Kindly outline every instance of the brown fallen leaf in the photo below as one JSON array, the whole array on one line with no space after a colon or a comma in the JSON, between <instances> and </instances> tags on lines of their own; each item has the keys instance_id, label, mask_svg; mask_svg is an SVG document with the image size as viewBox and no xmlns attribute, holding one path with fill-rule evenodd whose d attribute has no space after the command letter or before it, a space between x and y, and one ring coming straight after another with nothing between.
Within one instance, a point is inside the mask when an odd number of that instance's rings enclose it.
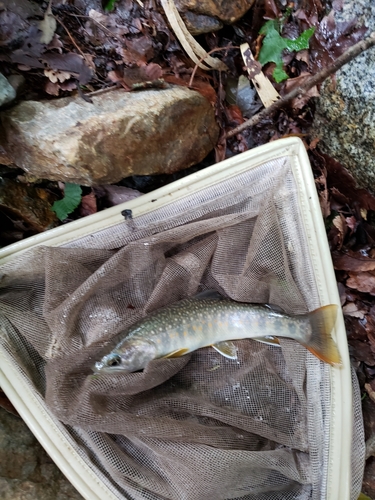
<instances>
[{"instance_id":1,"label":"brown fallen leaf","mask_svg":"<svg viewBox=\"0 0 375 500\"><path fill-rule=\"evenodd\" d=\"M61 83L67 80L71 77L71 74L65 71L63 71L48 69L50 70L44 70L44 75L53 83L61 82L59 83Z\"/></svg>"},{"instance_id":2,"label":"brown fallen leaf","mask_svg":"<svg viewBox=\"0 0 375 500\"><path fill-rule=\"evenodd\" d=\"M79 210L82 217L86 216L91 215L97 212L97 207L96 198L94 192L90 192L90 193L82 197L80 208Z\"/></svg>"},{"instance_id":3,"label":"brown fallen leaf","mask_svg":"<svg viewBox=\"0 0 375 500\"><path fill-rule=\"evenodd\" d=\"M370 398L374 403L375 401L375 391L374 391L369 383L366 383L364 386L366 391L368 394Z\"/></svg>"},{"instance_id":4,"label":"brown fallen leaf","mask_svg":"<svg viewBox=\"0 0 375 500\"><path fill-rule=\"evenodd\" d=\"M360 272L371 271L375 270L375 259L371 259L364 257L361 258L352 256L348 254L341 253L335 250L332 254L332 258L335 270L342 270L356 272L356 273Z\"/></svg>"},{"instance_id":5,"label":"brown fallen leaf","mask_svg":"<svg viewBox=\"0 0 375 500\"><path fill-rule=\"evenodd\" d=\"M295 99L292 100L292 107L295 109L302 109L312 97L318 97L320 95L316 86L303 93ZM311 74L307 72L303 72L297 77L288 79L285 84L283 91L283 95L284 95L290 92L295 88L301 86L305 81L311 77Z\"/></svg>"},{"instance_id":6,"label":"brown fallen leaf","mask_svg":"<svg viewBox=\"0 0 375 500\"><path fill-rule=\"evenodd\" d=\"M341 249L345 236L347 232L347 225L345 219L345 217L341 214L337 214L339 215L335 216L332 222L334 226L338 229L339 233L339 236L337 244L338 249Z\"/></svg>"},{"instance_id":7,"label":"brown fallen leaf","mask_svg":"<svg viewBox=\"0 0 375 500\"><path fill-rule=\"evenodd\" d=\"M371 295L375 295L375 276L369 271L367 272L353 273L349 273L349 278L346 282L346 285L351 288L356 289L361 292L370 293Z\"/></svg>"},{"instance_id":8,"label":"brown fallen leaf","mask_svg":"<svg viewBox=\"0 0 375 500\"><path fill-rule=\"evenodd\" d=\"M345 305L344 305L342 310L344 315L349 316L355 317L360 319L364 319L366 311L362 309L360 311L355 303L351 302Z\"/></svg>"},{"instance_id":9,"label":"brown fallen leaf","mask_svg":"<svg viewBox=\"0 0 375 500\"><path fill-rule=\"evenodd\" d=\"M350 316L344 316L345 323L345 327L347 332L348 340L351 345L354 340L359 340L363 342L367 342L369 340L367 331L365 327L364 322L358 319Z\"/></svg>"},{"instance_id":10,"label":"brown fallen leaf","mask_svg":"<svg viewBox=\"0 0 375 500\"><path fill-rule=\"evenodd\" d=\"M57 96L59 95L60 87L60 85L49 80L48 80L44 88L46 92L50 95Z\"/></svg>"},{"instance_id":11,"label":"brown fallen leaf","mask_svg":"<svg viewBox=\"0 0 375 500\"><path fill-rule=\"evenodd\" d=\"M350 345L352 353L356 359L365 363L370 366L375 366L375 359L370 347L370 346L367 342L363 342L359 340L350 340Z\"/></svg>"}]
</instances>

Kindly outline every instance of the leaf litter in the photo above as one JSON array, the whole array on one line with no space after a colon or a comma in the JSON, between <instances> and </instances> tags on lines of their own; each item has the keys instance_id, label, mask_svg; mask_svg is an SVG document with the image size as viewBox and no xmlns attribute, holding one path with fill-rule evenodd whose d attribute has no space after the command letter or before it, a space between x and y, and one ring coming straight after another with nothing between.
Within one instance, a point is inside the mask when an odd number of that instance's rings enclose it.
<instances>
[{"instance_id":1,"label":"leaf litter","mask_svg":"<svg viewBox=\"0 0 375 500\"><path fill-rule=\"evenodd\" d=\"M257 125L227 139L226 132L256 114L263 107L248 76L239 48L242 43L248 43L254 56L263 64L263 72L273 83L278 93L283 96L323 68L329 66L348 48L363 38L366 28L358 25L355 19L348 23L336 23L324 0L297 1L287 10L276 0L257 1L243 18L217 32L201 35L199 39L204 49L223 61L229 69L227 73L215 71L208 72L196 67L187 56L169 25L159 2L152 0L140 2L129 0L114 2L105 10L98 11L96 2L77 2L78 7L68 2L56 1L45 4L44 10L24 0L15 3L5 0L6 10L0 10L0 71L7 75L23 75L26 83L22 99L56 98L72 95L106 91L119 86L130 92L150 86L184 85L201 93L213 104L221 133L214 152L199 165L170 176L133 176L113 186L82 187L29 178L6 166L0 173L3 178L27 187L35 186L64 223L96 212L153 189L226 158L276 139L293 135L301 137L309 154L332 254L347 331L351 357L364 393L372 396L375 389L375 198L369 191L358 187L346 167L320 151L318 140L310 141L308 131L314 116L314 98L320 94L318 85L270 118L265 118ZM4 246L44 229L28 225L20 210L17 216L6 207L0 205L0 218L3 223L0 232L0 245ZM338 10L342 7L341 0L334 0L331 5Z\"/></svg>"}]
</instances>

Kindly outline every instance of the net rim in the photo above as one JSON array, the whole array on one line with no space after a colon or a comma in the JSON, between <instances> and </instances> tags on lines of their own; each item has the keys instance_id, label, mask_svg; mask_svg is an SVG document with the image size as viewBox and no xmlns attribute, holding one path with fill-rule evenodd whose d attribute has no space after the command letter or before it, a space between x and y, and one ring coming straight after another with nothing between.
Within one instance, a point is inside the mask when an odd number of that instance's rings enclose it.
<instances>
[{"instance_id":1,"label":"net rim","mask_svg":"<svg viewBox=\"0 0 375 500\"><path fill-rule=\"evenodd\" d=\"M254 168L265 162L285 156L290 158L294 174L299 190L299 200L314 269L316 273L317 285L322 303L340 303L326 236L310 165L303 143L299 138L288 138L273 142L224 161L131 201L33 237L0 250L0 265L16 258L22 253L37 245L59 246L120 223L124 221L121 210L132 210L135 217L167 205L192 193L213 185L247 170ZM46 412L42 404L37 399L5 354L0 350L1 369L0 370L0 383L5 392L34 434L62 471L84 497L92 500L108 498L112 500L116 498L96 476L70 446L54 421ZM326 497L332 500L350 498L351 480L350 468L352 424L352 390L349 358L343 316L339 315L335 330L336 336L343 362L343 368L330 368L331 388L331 413L329 451L327 460ZM93 479L101 489L100 498L91 486Z\"/></svg>"}]
</instances>

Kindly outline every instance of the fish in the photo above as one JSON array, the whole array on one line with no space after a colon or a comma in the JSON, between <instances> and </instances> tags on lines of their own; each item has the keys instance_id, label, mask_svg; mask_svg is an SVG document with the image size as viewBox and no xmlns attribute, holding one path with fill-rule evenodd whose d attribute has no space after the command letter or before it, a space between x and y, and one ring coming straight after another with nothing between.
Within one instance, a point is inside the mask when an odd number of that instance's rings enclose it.
<instances>
[{"instance_id":1,"label":"fish","mask_svg":"<svg viewBox=\"0 0 375 500\"><path fill-rule=\"evenodd\" d=\"M238 302L224 298L194 297L182 300L152 313L118 335L117 340L121 339L110 353L105 355L95 363L93 370L96 374L120 372L127 373L143 370L151 360L162 358L176 358L203 347L212 347L228 359L237 359L237 350L232 340L284 337L296 340L321 360L332 365L341 365L340 354L331 334L336 321L338 307L334 304L326 305L306 314L292 316L268 306Z\"/></svg>"}]
</instances>

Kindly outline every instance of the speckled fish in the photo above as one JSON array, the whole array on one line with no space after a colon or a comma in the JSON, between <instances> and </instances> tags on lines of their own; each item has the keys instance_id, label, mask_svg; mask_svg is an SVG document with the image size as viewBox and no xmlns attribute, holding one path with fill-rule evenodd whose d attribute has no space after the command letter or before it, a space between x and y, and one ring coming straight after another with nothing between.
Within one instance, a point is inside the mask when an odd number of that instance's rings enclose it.
<instances>
[{"instance_id":1,"label":"speckled fish","mask_svg":"<svg viewBox=\"0 0 375 500\"><path fill-rule=\"evenodd\" d=\"M236 302L231 300L212 298L193 298L186 299L157 311L118 335L122 339L112 351L95 364L94 372L132 372L142 370L152 359L178 357L200 348L211 346L224 356L236 360L237 352L232 340L269 336L290 338L299 342L320 359L331 364L341 364L340 355L331 335L337 316L337 306L332 304L324 306L308 314L292 316L276 311L266 306Z\"/></svg>"}]
</instances>

